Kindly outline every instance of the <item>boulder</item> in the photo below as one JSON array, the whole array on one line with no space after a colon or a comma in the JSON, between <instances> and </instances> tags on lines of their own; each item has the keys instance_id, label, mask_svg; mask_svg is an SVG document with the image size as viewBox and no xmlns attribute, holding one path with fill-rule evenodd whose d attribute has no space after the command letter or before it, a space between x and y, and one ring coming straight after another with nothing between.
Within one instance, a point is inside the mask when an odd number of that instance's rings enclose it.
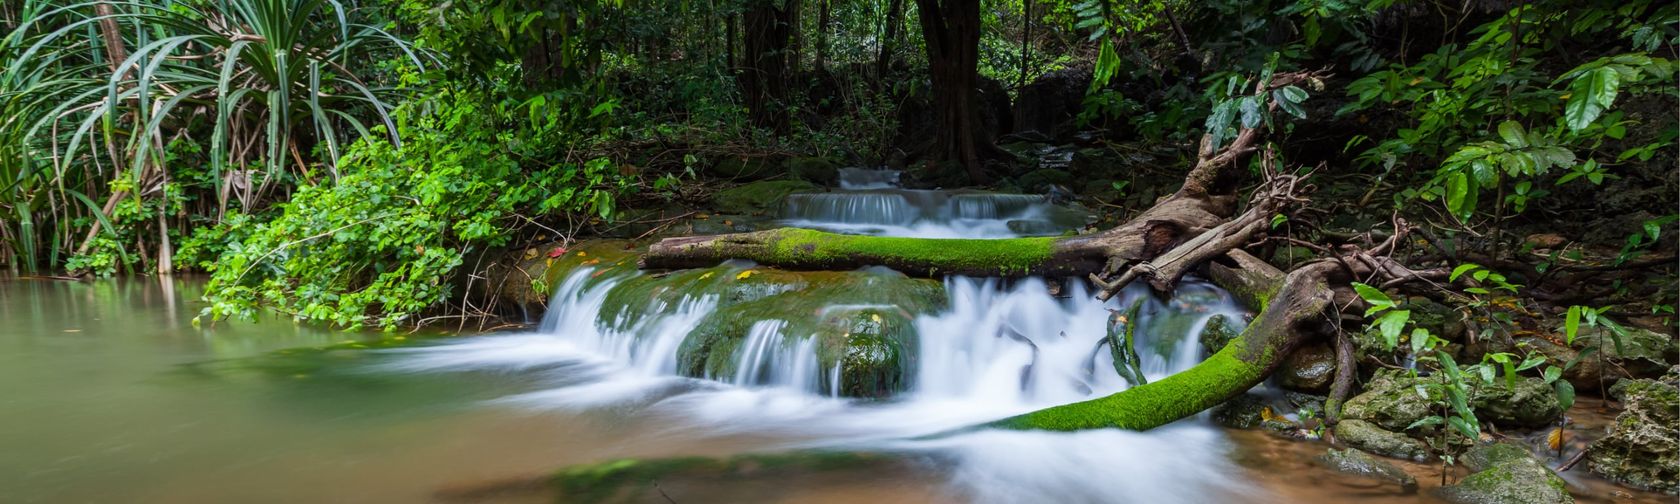
<instances>
[{"instance_id":1,"label":"boulder","mask_svg":"<svg viewBox=\"0 0 1680 504\"><path fill-rule=\"evenodd\" d=\"M1520 447L1501 443L1474 447L1463 458L1470 469L1476 471L1454 484L1439 488L1436 493L1438 497L1451 502L1463 504L1569 504L1574 502L1563 479Z\"/></svg>"},{"instance_id":2,"label":"boulder","mask_svg":"<svg viewBox=\"0 0 1680 504\"><path fill-rule=\"evenodd\" d=\"M1348 400L1342 413L1345 417L1365 420L1390 430L1404 430L1415 422L1429 416L1440 399L1438 390L1420 387L1424 380L1439 380L1439 377L1414 377L1404 370L1382 369L1366 384L1364 392ZM1480 383L1473 389L1469 399L1480 421L1503 427L1540 427L1550 424L1561 412L1552 388L1539 378L1517 377L1515 387L1509 386L1503 377L1499 377L1492 384ZM1418 390L1423 390L1431 396L1425 398ZM1480 381L1475 376L1467 379Z\"/></svg>"},{"instance_id":3,"label":"boulder","mask_svg":"<svg viewBox=\"0 0 1680 504\"><path fill-rule=\"evenodd\" d=\"M1313 393L1323 393L1328 391L1333 380L1336 368L1335 352L1328 344L1314 343L1293 351L1284 361L1275 375L1280 386L1288 390Z\"/></svg>"},{"instance_id":4,"label":"boulder","mask_svg":"<svg viewBox=\"0 0 1680 504\"><path fill-rule=\"evenodd\" d=\"M1315 462L1342 473L1394 483L1399 485L1403 493L1410 494L1417 492L1418 486L1416 478L1392 464L1362 451L1352 448L1341 450L1331 448L1323 455L1315 458Z\"/></svg>"},{"instance_id":5,"label":"boulder","mask_svg":"<svg viewBox=\"0 0 1680 504\"><path fill-rule=\"evenodd\" d=\"M1038 169L1021 176L1017 180L1017 184L1022 190L1032 193L1040 193L1046 191L1052 185L1067 186L1073 183L1073 176L1065 171L1052 169Z\"/></svg>"},{"instance_id":6,"label":"boulder","mask_svg":"<svg viewBox=\"0 0 1680 504\"><path fill-rule=\"evenodd\" d=\"M799 180L777 180L754 182L719 191L712 199L712 207L720 213L749 215L765 213L776 209L789 194L805 192L815 192L821 189L810 182Z\"/></svg>"},{"instance_id":7,"label":"boulder","mask_svg":"<svg viewBox=\"0 0 1680 504\"><path fill-rule=\"evenodd\" d=\"M1624 407L1611 426L1608 434L1591 445L1587 460L1588 469L1609 479L1639 488L1676 494L1680 485L1680 436L1680 366L1675 366L1663 380L1644 379L1624 380L1613 389Z\"/></svg>"},{"instance_id":8,"label":"boulder","mask_svg":"<svg viewBox=\"0 0 1680 504\"><path fill-rule=\"evenodd\" d=\"M1426 444L1403 434L1386 430L1373 423L1357 419L1345 419L1336 424L1334 431L1337 440L1349 446L1380 455L1417 461L1426 461L1430 453Z\"/></svg>"},{"instance_id":9,"label":"boulder","mask_svg":"<svg viewBox=\"0 0 1680 504\"><path fill-rule=\"evenodd\" d=\"M1677 347L1673 336L1635 327L1625 327L1619 347L1609 331L1601 328L1582 328L1573 345L1567 348L1550 338L1528 337L1517 341L1545 355L1549 364L1562 368L1568 363L1575 360L1581 351L1589 348L1594 349L1565 372L1562 376L1579 390L1596 392L1603 385L1609 385L1626 378L1654 378L1663 374L1676 359Z\"/></svg>"},{"instance_id":10,"label":"boulder","mask_svg":"<svg viewBox=\"0 0 1680 504\"><path fill-rule=\"evenodd\" d=\"M797 179L824 186L832 187L837 185L839 165L831 159L820 157L793 157L786 162L786 171Z\"/></svg>"}]
</instances>

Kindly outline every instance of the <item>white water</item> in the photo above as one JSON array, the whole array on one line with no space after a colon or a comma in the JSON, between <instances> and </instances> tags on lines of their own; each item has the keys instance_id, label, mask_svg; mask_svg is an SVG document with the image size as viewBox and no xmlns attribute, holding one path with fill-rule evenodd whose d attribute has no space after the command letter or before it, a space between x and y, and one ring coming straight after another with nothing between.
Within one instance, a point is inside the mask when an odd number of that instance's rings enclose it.
<instances>
[{"instance_id":1,"label":"white water","mask_svg":"<svg viewBox=\"0 0 1680 504\"><path fill-rule=\"evenodd\" d=\"M754 322L736 352L737 371L731 376L696 378L677 376L677 348L718 301L711 296L690 297L670 306L655 301L635 322L596 323L605 298L618 282L589 283L593 270L576 270L559 286L540 330L532 333L471 338L437 346L412 349L395 366L414 372L491 371L536 376L546 384L539 390L500 399L507 406L540 410L611 410L670 419L684 435L763 434L788 438L778 449L820 446L926 453L948 462L949 490L964 500L992 502L1220 502L1248 489L1232 480L1237 471L1225 455L1226 443L1219 431L1194 418L1148 433L1113 431L1062 433L983 431L921 439L917 438L1054 405L1108 395L1126 388L1102 342L1109 313L1142 298L1136 346L1146 375L1153 381L1196 364L1203 355L1196 336L1211 315L1242 316L1227 294L1208 285L1186 282L1173 302L1162 302L1137 285L1108 303L1099 302L1078 282L1071 282L1063 297L1053 296L1043 280L946 279L948 309L916 318L915 370L910 389L885 402L838 398L838 365L820 365L815 337L787 333L787 321L771 319ZM950 219L929 219L928 226L943 226L932 235L972 233L973 228ZM851 204L874 205L874 193L863 193ZM995 226L999 218L975 218Z\"/></svg>"}]
</instances>

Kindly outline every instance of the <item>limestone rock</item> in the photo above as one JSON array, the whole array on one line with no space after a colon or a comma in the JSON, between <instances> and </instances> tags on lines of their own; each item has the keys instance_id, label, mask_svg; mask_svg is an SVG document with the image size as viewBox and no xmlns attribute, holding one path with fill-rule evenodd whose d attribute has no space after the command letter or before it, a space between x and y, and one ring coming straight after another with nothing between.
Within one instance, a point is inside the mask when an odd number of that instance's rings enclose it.
<instances>
[{"instance_id":1,"label":"limestone rock","mask_svg":"<svg viewBox=\"0 0 1680 504\"><path fill-rule=\"evenodd\" d=\"M1316 462L1342 473L1386 481L1398 484L1403 492L1408 494L1415 493L1418 488L1416 478L1394 465L1362 451L1350 448L1345 450L1329 449L1326 454L1316 458Z\"/></svg>"}]
</instances>

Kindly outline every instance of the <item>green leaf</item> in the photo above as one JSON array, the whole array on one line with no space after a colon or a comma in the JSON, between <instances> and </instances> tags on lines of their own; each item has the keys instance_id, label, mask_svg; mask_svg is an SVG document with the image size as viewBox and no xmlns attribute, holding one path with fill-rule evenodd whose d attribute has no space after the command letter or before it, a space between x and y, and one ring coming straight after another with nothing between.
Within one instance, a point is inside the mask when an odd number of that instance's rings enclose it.
<instances>
[{"instance_id":1,"label":"green leaf","mask_svg":"<svg viewBox=\"0 0 1680 504\"><path fill-rule=\"evenodd\" d=\"M1573 386L1568 380L1558 380L1553 382L1554 389L1560 408L1566 411L1575 403L1575 391Z\"/></svg>"},{"instance_id":2,"label":"green leaf","mask_svg":"<svg viewBox=\"0 0 1680 504\"><path fill-rule=\"evenodd\" d=\"M1426 329L1420 327L1414 329L1410 336L1410 342L1412 353L1415 355L1422 353L1429 340L1430 336Z\"/></svg>"},{"instance_id":3,"label":"green leaf","mask_svg":"<svg viewBox=\"0 0 1680 504\"><path fill-rule=\"evenodd\" d=\"M1386 344L1386 348L1391 349L1395 348L1398 344L1398 339L1403 327L1409 319L1410 314L1409 310L1393 310L1383 315L1377 322L1379 330L1383 337Z\"/></svg>"},{"instance_id":4,"label":"green leaf","mask_svg":"<svg viewBox=\"0 0 1680 504\"><path fill-rule=\"evenodd\" d=\"M1466 263L1455 268L1451 273L1449 277L1449 282L1452 282L1465 273L1481 267L1479 265L1471 263Z\"/></svg>"},{"instance_id":5,"label":"green leaf","mask_svg":"<svg viewBox=\"0 0 1680 504\"><path fill-rule=\"evenodd\" d=\"M1499 134L1506 144L1518 148L1524 148L1528 146L1524 129L1520 123L1508 120L1499 124L1497 128Z\"/></svg>"},{"instance_id":6,"label":"green leaf","mask_svg":"<svg viewBox=\"0 0 1680 504\"><path fill-rule=\"evenodd\" d=\"M1570 97L1565 106L1565 124L1573 131L1580 131L1591 125L1615 100L1620 82L1619 74L1613 68L1601 67L1582 74L1574 79L1570 87Z\"/></svg>"},{"instance_id":7,"label":"green leaf","mask_svg":"<svg viewBox=\"0 0 1680 504\"><path fill-rule=\"evenodd\" d=\"M1360 297L1366 302L1372 306L1365 314L1366 317L1386 309L1392 308L1396 305L1393 300L1380 290L1369 285L1357 282L1352 282L1351 284Z\"/></svg>"},{"instance_id":8,"label":"green leaf","mask_svg":"<svg viewBox=\"0 0 1680 504\"><path fill-rule=\"evenodd\" d=\"M1468 197L1471 190L1469 177L1463 171L1454 173L1448 178L1446 200L1448 209L1463 219L1467 219L1473 211L1473 201Z\"/></svg>"},{"instance_id":9,"label":"green leaf","mask_svg":"<svg viewBox=\"0 0 1680 504\"><path fill-rule=\"evenodd\" d=\"M1472 439L1477 439L1479 436L1479 429L1473 426L1464 419L1458 416L1452 416L1447 419L1448 423L1466 437Z\"/></svg>"},{"instance_id":10,"label":"green leaf","mask_svg":"<svg viewBox=\"0 0 1680 504\"><path fill-rule=\"evenodd\" d=\"M1443 417L1431 415L1420 419L1407 426L1404 430L1412 430L1419 427L1441 425L1444 421Z\"/></svg>"},{"instance_id":11,"label":"green leaf","mask_svg":"<svg viewBox=\"0 0 1680 504\"><path fill-rule=\"evenodd\" d=\"M1554 366L1548 366L1543 372L1543 378L1546 383L1551 383L1558 380L1561 375L1563 370L1561 368Z\"/></svg>"},{"instance_id":12,"label":"green leaf","mask_svg":"<svg viewBox=\"0 0 1680 504\"><path fill-rule=\"evenodd\" d=\"M1260 126L1262 119L1259 100L1256 96L1243 97L1238 101L1241 117L1242 127L1251 129Z\"/></svg>"},{"instance_id":13,"label":"green leaf","mask_svg":"<svg viewBox=\"0 0 1680 504\"><path fill-rule=\"evenodd\" d=\"M1578 305L1574 305L1569 308L1566 315L1565 328L1566 340L1566 344L1572 345L1577 337L1580 325L1580 320L1582 307Z\"/></svg>"}]
</instances>

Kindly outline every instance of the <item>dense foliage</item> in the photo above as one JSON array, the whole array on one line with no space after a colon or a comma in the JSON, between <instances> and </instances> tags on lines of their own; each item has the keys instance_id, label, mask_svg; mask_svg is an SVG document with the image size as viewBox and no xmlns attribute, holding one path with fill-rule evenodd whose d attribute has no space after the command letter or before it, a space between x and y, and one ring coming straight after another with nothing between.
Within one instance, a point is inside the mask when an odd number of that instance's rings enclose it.
<instances>
[{"instance_id":1,"label":"dense foliage","mask_svg":"<svg viewBox=\"0 0 1680 504\"><path fill-rule=\"evenodd\" d=\"M1620 187L1673 195L1676 7L1662 2L1532 2L1519 5L1371 0L1174 1L1170 0L980 0L973 52L973 112L952 123L945 102L954 81L926 56L958 40L921 21L924 7L962 4L898 0L526 1L139 0L79 2L16 0L0 4L0 260L13 270L103 275L191 270L212 272L212 317L251 316L266 308L347 327L412 325L458 294L461 271L482 253L571 236L633 208L666 206L679 177L699 186L686 192L690 204L713 181L766 175L738 169L800 157L836 164L893 166L924 185L960 185L988 179L1005 188L1042 191L1047 175L1015 145L1050 140L1108 152L1167 152L1187 160L1203 134L1222 144L1241 128L1287 116L1272 144L1288 164L1323 165L1318 174L1364 190L1341 198L1362 209L1401 212L1428 223L1437 242L1461 239L1495 256L1526 252L1515 229L1562 216L1589 223L1587 203ZM1650 206L1632 226L1590 225L1589 238L1619 248L1618 263L1656 248L1680 215ZM1110 167L1090 181L1106 199L1142 184L1128 168ZM976 131L973 157L949 155L932 141L956 126ZM1256 94L1276 73L1318 69L1330 77ZM1539 289L1548 273L1510 270L1514 261L1481 261ZM1050 132L1040 118L1071 98L1076 103ZM1545 258L1546 267L1581 259L1577 250Z\"/></svg>"}]
</instances>

